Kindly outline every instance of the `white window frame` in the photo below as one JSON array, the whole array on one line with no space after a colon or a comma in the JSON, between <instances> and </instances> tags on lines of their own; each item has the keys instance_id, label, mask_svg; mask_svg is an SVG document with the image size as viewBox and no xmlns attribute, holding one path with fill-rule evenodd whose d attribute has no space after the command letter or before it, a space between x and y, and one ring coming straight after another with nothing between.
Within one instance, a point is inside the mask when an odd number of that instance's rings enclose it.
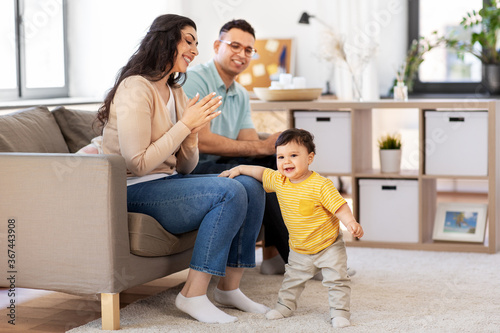
<instances>
[{"instance_id":1,"label":"white window frame","mask_svg":"<svg viewBox=\"0 0 500 333\"><path fill-rule=\"evenodd\" d=\"M0 89L0 100L31 99L68 97L69 88L68 87L68 65L67 57L68 53L67 46L67 13L66 0L58 0L63 7L63 33L64 85L60 87L28 88L26 84L26 70L25 47L23 36L25 36L25 27L23 23L23 14L25 6L24 0L9 0L14 2L14 13L11 14L15 16L15 50L17 81L17 87L13 89Z\"/></svg>"},{"instance_id":2,"label":"white window frame","mask_svg":"<svg viewBox=\"0 0 500 333\"><path fill-rule=\"evenodd\" d=\"M481 85L481 82L423 82L419 80L418 73L414 83L413 95L418 94L473 94L478 97L482 95L487 96L489 95L485 87ZM410 47L413 40L419 38L419 0L409 0L408 13L408 22L409 44L408 48ZM487 4L487 0L483 0L483 6Z\"/></svg>"}]
</instances>

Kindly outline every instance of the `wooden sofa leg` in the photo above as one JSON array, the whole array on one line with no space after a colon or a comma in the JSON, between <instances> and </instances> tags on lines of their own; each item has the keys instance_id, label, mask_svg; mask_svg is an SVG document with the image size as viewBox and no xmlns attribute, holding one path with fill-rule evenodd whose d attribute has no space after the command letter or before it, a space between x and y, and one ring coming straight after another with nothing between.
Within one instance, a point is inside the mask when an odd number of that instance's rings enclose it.
<instances>
[{"instance_id":1,"label":"wooden sofa leg","mask_svg":"<svg viewBox=\"0 0 500 333\"><path fill-rule=\"evenodd\" d=\"M101 304L102 326L102 330L116 330L120 329L120 322L119 293L101 293Z\"/></svg>"}]
</instances>

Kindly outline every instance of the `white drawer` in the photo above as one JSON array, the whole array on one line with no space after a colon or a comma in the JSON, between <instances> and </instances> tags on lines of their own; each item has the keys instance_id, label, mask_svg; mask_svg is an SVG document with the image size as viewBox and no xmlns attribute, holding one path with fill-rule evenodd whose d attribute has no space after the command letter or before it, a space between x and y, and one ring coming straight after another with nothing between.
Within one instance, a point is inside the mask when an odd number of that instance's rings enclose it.
<instances>
[{"instance_id":1,"label":"white drawer","mask_svg":"<svg viewBox=\"0 0 500 333\"><path fill-rule=\"evenodd\" d=\"M373 179L360 179L359 184L359 222L364 230L364 235L361 240L388 242L400 242L417 243L419 238L418 235L419 231L418 222L418 180L395 180Z\"/></svg>"},{"instance_id":2,"label":"white drawer","mask_svg":"<svg viewBox=\"0 0 500 333\"><path fill-rule=\"evenodd\" d=\"M488 115L486 111L465 111L463 112L425 111L425 173L429 175L437 175L486 176L488 173L488 125L487 121Z\"/></svg>"},{"instance_id":3,"label":"white drawer","mask_svg":"<svg viewBox=\"0 0 500 333\"><path fill-rule=\"evenodd\" d=\"M311 165L310 169L320 173L351 173L351 113L346 111L310 112L294 112L295 122L295 127L307 130L313 134L316 147L316 155L314 161Z\"/></svg>"}]
</instances>

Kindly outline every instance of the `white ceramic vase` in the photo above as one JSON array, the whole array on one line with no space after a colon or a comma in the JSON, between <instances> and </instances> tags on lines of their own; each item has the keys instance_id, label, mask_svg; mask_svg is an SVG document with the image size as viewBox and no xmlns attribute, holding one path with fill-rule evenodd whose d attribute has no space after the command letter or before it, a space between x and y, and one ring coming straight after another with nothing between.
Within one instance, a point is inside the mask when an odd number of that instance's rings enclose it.
<instances>
[{"instance_id":1,"label":"white ceramic vase","mask_svg":"<svg viewBox=\"0 0 500 333\"><path fill-rule=\"evenodd\" d=\"M401 164L401 149L379 149L380 155L381 173L399 173Z\"/></svg>"}]
</instances>

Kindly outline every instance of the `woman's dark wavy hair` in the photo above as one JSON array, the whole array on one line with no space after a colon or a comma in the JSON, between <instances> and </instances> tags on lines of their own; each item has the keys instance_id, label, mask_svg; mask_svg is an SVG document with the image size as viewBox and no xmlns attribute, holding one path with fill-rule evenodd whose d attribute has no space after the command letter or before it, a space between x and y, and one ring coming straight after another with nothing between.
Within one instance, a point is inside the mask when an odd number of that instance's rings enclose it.
<instances>
[{"instance_id":1,"label":"woman's dark wavy hair","mask_svg":"<svg viewBox=\"0 0 500 333\"><path fill-rule=\"evenodd\" d=\"M192 26L196 31L196 24L189 18L173 14L167 14L158 17L154 20L148 32L141 42L136 52L131 56L126 65L119 70L114 85L107 94L103 104L98 111L97 119L104 129L109 117L110 107L118 87L125 78L135 75L140 75L151 81L160 81L173 68L175 60L177 56L177 46L182 38L181 30L187 26ZM182 85L185 79L185 73L172 73L166 82L172 86L177 84Z\"/></svg>"},{"instance_id":2,"label":"woman's dark wavy hair","mask_svg":"<svg viewBox=\"0 0 500 333\"><path fill-rule=\"evenodd\" d=\"M275 148L285 145L291 142L295 142L298 144L307 147L308 153L315 152L314 136L309 132L302 129L292 128L286 130L282 132L278 138L275 143Z\"/></svg>"}]
</instances>

